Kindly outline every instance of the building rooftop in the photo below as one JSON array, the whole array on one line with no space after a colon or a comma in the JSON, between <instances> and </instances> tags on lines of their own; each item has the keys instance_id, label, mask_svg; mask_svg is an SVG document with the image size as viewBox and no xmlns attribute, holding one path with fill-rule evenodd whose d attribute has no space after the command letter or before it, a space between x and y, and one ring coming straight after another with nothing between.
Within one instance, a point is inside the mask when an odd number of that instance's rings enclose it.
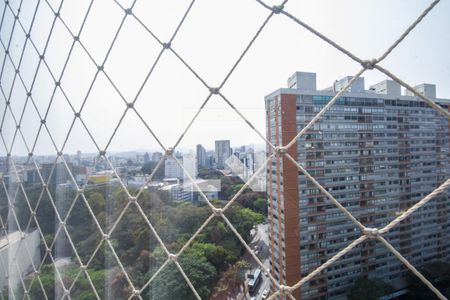
<instances>
[{"instance_id":1,"label":"building rooftop","mask_svg":"<svg viewBox=\"0 0 450 300\"><path fill-rule=\"evenodd\" d=\"M10 233L7 237L5 236L0 239L0 250L8 246L10 242L12 245L21 239L21 234L19 231L15 231L17 232Z\"/></svg>"},{"instance_id":2,"label":"building rooftop","mask_svg":"<svg viewBox=\"0 0 450 300\"><path fill-rule=\"evenodd\" d=\"M316 73L308 72L296 72L288 78L288 88L281 88L276 90L265 97L267 99L280 94L299 94L333 96L345 86L353 77L351 76L346 76L341 79L334 82L333 85L324 89L317 89L316 82ZM349 90L342 95L357 97L372 98L397 99L402 100L422 100L407 89L403 95L401 92L401 86L396 82L392 80L386 80L370 85L369 89L365 89L365 82L364 77L359 77L349 88ZM436 98L436 85L427 83L422 83L415 86L414 87L418 92L436 102L444 104L450 104L450 99L440 98Z\"/></svg>"}]
</instances>

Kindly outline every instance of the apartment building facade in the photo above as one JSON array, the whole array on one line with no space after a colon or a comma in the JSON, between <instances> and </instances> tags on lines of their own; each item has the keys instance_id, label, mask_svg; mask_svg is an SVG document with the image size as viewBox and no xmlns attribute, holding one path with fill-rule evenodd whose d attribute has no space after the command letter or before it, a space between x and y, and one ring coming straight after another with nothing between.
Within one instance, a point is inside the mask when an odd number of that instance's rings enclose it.
<instances>
[{"instance_id":1,"label":"apartment building facade","mask_svg":"<svg viewBox=\"0 0 450 300\"><path fill-rule=\"evenodd\" d=\"M449 121L414 95L401 95L400 85L388 80L378 83L365 90L363 78L359 78L305 135L298 139L288 153L300 164L366 227L381 227L428 194L445 180L450 170L449 147ZM285 157L275 157L268 166L267 177L267 190L269 197L269 223L271 272L281 284L292 285L311 272L361 235L360 230L290 161ZM298 299L345 299L348 289L358 277L383 279L399 290L405 286L406 269L384 246L370 239L353 250L302 287L294 296ZM275 145L286 145L352 78L347 77L335 82L332 87L322 90L316 89L316 73L296 72L288 81L288 88L279 89L265 97L266 109L266 131L268 140ZM385 235L391 244L417 268L431 260L450 260L450 207L445 194L436 198ZM435 85L423 84L416 88L448 110L450 100L437 98Z\"/></svg>"}]
</instances>

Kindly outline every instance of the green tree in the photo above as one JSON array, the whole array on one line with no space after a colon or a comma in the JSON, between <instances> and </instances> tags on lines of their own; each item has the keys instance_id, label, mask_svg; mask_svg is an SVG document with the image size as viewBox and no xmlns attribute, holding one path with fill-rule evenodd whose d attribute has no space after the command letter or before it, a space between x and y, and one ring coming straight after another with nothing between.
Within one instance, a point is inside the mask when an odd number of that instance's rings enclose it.
<instances>
[{"instance_id":1,"label":"green tree","mask_svg":"<svg viewBox=\"0 0 450 300\"><path fill-rule=\"evenodd\" d=\"M264 217L263 215L252 210L248 208L244 208L238 205L234 205L230 207L229 211L227 211L227 215L232 223L246 242L249 242L251 238L250 232L256 225L264 222Z\"/></svg>"},{"instance_id":2,"label":"green tree","mask_svg":"<svg viewBox=\"0 0 450 300\"><path fill-rule=\"evenodd\" d=\"M29 295L31 299L45 299L44 292L48 299L55 299L63 294L63 287L60 281L62 280L67 289L71 285L77 276L79 269L75 266L67 266L59 270L60 279L53 266L47 265L42 267L39 277L42 283L44 291L43 291L36 275L28 277L25 285L30 288ZM96 299L95 293L96 292L100 298L104 298L105 286L105 270L100 270L88 269L87 271L92 282L95 288L95 292L92 288L86 275L82 273L78 277L71 291L71 299L80 300ZM23 290L19 292L23 295Z\"/></svg>"},{"instance_id":3,"label":"green tree","mask_svg":"<svg viewBox=\"0 0 450 300\"><path fill-rule=\"evenodd\" d=\"M198 257L205 257L217 270L221 271L225 270L225 269L233 258L229 256L229 252L222 246L210 243L205 243L195 242L192 246L188 251L189 254Z\"/></svg>"},{"instance_id":4,"label":"green tree","mask_svg":"<svg viewBox=\"0 0 450 300\"><path fill-rule=\"evenodd\" d=\"M189 202L180 203L172 212L170 219L180 231L182 233L194 233L201 225L211 213L211 210L206 206L198 206L194 205Z\"/></svg>"},{"instance_id":5,"label":"green tree","mask_svg":"<svg viewBox=\"0 0 450 300\"><path fill-rule=\"evenodd\" d=\"M211 208L203 202L195 204L189 202L177 203L165 192L149 189L142 192L137 200L142 211L133 203L128 206L124 214L122 212L129 200L129 194L122 188L103 186L86 189L83 197L68 189L57 192L49 187L52 199L59 202L57 208L63 219L70 209L70 216L67 220L66 227L78 253L83 263L87 262L102 239L101 233L93 216L94 215L103 231L108 233L114 224L110 239L116 253L136 286L142 286L167 258L154 234L146 220L147 217L171 253L176 253L212 213ZM222 218L213 218L178 260L196 288L202 298L209 298L219 274L225 272L242 257L245 248ZM89 264L89 275L96 278L94 283L101 298L106 288L116 299L126 298L132 293L126 277L116 266L105 269L107 258L111 256L110 249L103 245ZM247 190L242 195L244 200L241 206L239 198L226 212L227 217L242 237L249 242L251 229L265 220L261 212L264 198L262 194ZM184 279L175 264L171 263L163 269L149 289L143 293L159 299L193 299L194 295L187 285L180 284ZM33 200L32 207L40 200L36 215L49 247L53 240L57 223L56 215L47 191L38 186L29 186L26 194ZM56 297L63 289L57 278L48 256L40 275L43 280L44 289L50 299ZM89 299L96 298L85 277L82 273L76 284L76 288L71 295L73 299ZM240 179L210 172L207 176L221 176L228 187L230 193L234 193L243 186ZM59 255L70 256L75 255L65 233L58 236ZM32 287L33 299L45 298L36 277L31 276L26 280L33 283ZM63 281L70 284L76 274L76 266L65 266L63 272ZM17 211L24 220L31 214L24 200L18 198ZM3 192L0 196L0 210L8 206L6 196ZM211 200L212 204L217 207L223 207L225 200ZM134 195L137 191L130 188L129 193ZM42 243L41 254L45 254L45 248ZM73 207L71 203L77 197ZM105 271L108 275L105 280Z\"/></svg>"},{"instance_id":6,"label":"green tree","mask_svg":"<svg viewBox=\"0 0 450 300\"><path fill-rule=\"evenodd\" d=\"M258 198L254 201L253 206L255 211L260 213L266 216L267 214L268 209L267 202L266 198Z\"/></svg>"},{"instance_id":7,"label":"green tree","mask_svg":"<svg viewBox=\"0 0 450 300\"><path fill-rule=\"evenodd\" d=\"M176 299L197 299L174 263L169 263L154 280L147 293L146 298L153 299L169 300ZM199 294L202 299L207 299L212 290L212 288L217 276L216 270L212 264L207 261L205 257L194 255L183 255L178 260L184 271Z\"/></svg>"}]
</instances>

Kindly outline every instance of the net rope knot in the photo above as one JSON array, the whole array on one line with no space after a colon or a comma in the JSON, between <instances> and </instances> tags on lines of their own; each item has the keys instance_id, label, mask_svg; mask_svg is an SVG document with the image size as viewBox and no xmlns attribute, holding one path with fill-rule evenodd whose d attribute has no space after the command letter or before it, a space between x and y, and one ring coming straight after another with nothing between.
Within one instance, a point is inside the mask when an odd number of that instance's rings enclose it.
<instances>
[{"instance_id":1,"label":"net rope knot","mask_svg":"<svg viewBox=\"0 0 450 300\"><path fill-rule=\"evenodd\" d=\"M280 157L284 156L287 152L288 149L286 147L282 146L278 146L274 149L278 157Z\"/></svg>"},{"instance_id":2,"label":"net rope knot","mask_svg":"<svg viewBox=\"0 0 450 300\"><path fill-rule=\"evenodd\" d=\"M364 228L363 233L365 235L370 239L375 239L379 237L380 235L378 228L366 228L368 227Z\"/></svg>"},{"instance_id":3,"label":"net rope knot","mask_svg":"<svg viewBox=\"0 0 450 300\"><path fill-rule=\"evenodd\" d=\"M215 216L221 216L223 213L223 209L219 208L213 208L213 212Z\"/></svg>"},{"instance_id":4,"label":"net rope knot","mask_svg":"<svg viewBox=\"0 0 450 300\"><path fill-rule=\"evenodd\" d=\"M170 147L166 149L165 154L167 156L172 156L174 151L175 150L171 147Z\"/></svg>"},{"instance_id":5,"label":"net rope knot","mask_svg":"<svg viewBox=\"0 0 450 300\"><path fill-rule=\"evenodd\" d=\"M279 288L280 293L284 295L289 292L291 291L291 287L284 285L280 285Z\"/></svg>"},{"instance_id":6,"label":"net rope knot","mask_svg":"<svg viewBox=\"0 0 450 300\"><path fill-rule=\"evenodd\" d=\"M375 65L379 62L375 59L370 59L372 60L363 60L361 63L361 64L365 69L370 70L374 69Z\"/></svg>"},{"instance_id":7,"label":"net rope knot","mask_svg":"<svg viewBox=\"0 0 450 300\"><path fill-rule=\"evenodd\" d=\"M139 289L133 289L132 294L135 296L139 296L141 292L140 291Z\"/></svg>"},{"instance_id":8,"label":"net rope knot","mask_svg":"<svg viewBox=\"0 0 450 300\"><path fill-rule=\"evenodd\" d=\"M219 94L219 90L220 91L218 87L210 87L209 90L211 94L217 94L215 95Z\"/></svg>"},{"instance_id":9,"label":"net rope knot","mask_svg":"<svg viewBox=\"0 0 450 300\"><path fill-rule=\"evenodd\" d=\"M174 262L177 261L178 257L178 255L173 253L169 253L168 258L172 261Z\"/></svg>"},{"instance_id":10,"label":"net rope knot","mask_svg":"<svg viewBox=\"0 0 450 300\"><path fill-rule=\"evenodd\" d=\"M272 7L272 10L274 14L278 14L281 13L282 9L283 11L284 5L276 5Z\"/></svg>"}]
</instances>

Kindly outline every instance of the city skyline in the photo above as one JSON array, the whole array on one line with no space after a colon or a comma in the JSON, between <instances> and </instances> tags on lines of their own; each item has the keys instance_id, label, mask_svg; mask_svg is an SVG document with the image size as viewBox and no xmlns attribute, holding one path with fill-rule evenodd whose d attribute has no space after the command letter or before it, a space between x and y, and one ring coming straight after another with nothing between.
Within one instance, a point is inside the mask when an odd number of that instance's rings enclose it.
<instances>
[{"instance_id":1,"label":"city skyline","mask_svg":"<svg viewBox=\"0 0 450 300\"><path fill-rule=\"evenodd\" d=\"M326 88L329 83L344 76L355 74L360 66L284 18L276 18L258 38L251 53L245 57L239 67L223 88L222 92L260 132L264 134L264 96L276 87L285 85L285 76L299 69L320 73L318 88ZM211 86L219 85L221 78L265 16L265 10L255 3L226 2L196 3L193 17L198 22L186 21L173 45ZM378 56L423 9L427 3L411 4L407 1L379 1L371 5L371 14L366 18L366 5L358 1L348 1L346 5L323 1L311 3L288 2L286 9L302 17L321 31L357 54L362 53L369 58ZM135 107L165 146L172 147L208 95L208 91L172 53L163 54ZM383 63L408 82L415 84L426 81L438 85L438 97L450 97L450 61L445 51L450 45L448 40L441 38L450 24L445 12L450 10L449 2L441 2L419 26L393 52ZM135 21L131 20L125 26L104 68L128 101L132 98L159 50L159 45L144 33ZM239 144L258 143L263 142L220 97L214 94L181 142L180 147L194 148L197 143L205 144L212 140L229 139ZM101 73L81 114L98 145L103 151L126 105ZM120 9L113 3L95 2L93 9L97 23L89 19L80 37L97 62L101 59L112 36L113 25L120 21ZM61 86L76 109L80 107L96 68L85 56L82 49L76 45L66 73L61 80ZM158 149L158 145L136 114L130 113L125 118L110 146L113 151L128 151L134 149ZM73 115L61 92L57 89L47 123L59 149L68 132ZM149 8L145 1L138 1L137 11L143 8L146 12L175 10L165 26L161 26L162 18L152 13L152 17L144 20L156 27L156 34L166 37L187 5L174 5L170 1L154 4ZM57 77L63 57L68 50L69 38L58 21L56 33L50 41L47 59ZM46 111L54 84L50 74L41 67L32 94L41 113ZM63 152L75 153L82 144L85 152L96 152L94 144L77 120ZM34 143L39 121L35 110L30 106L24 112L25 121L21 129L29 147ZM80 19L87 5L69 5L60 13L74 31ZM38 61L32 50L27 50L24 57L25 64L21 71L25 80L25 85L29 86ZM40 154L56 152L48 135L44 132L37 142L35 153ZM9 145L13 138L15 125L10 113L6 113L4 123L5 142ZM12 97L17 100L14 112L17 117L26 98L26 92L16 83ZM11 89L12 67L7 59L2 84L6 96ZM365 73L367 83L375 83L387 78L376 71ZM38 49L42 49L46 30L31 32L36 37ZM278 39L278 31L293 38L283 39L284 45L281 51L273 41ZM12 152L27 154L20 135ZM51 15L48 8L39 12L37 22L42 22ZM13 37L13 43L19 50L24 40ZM5 29L13 20L8 12L5 17ZM255 18L249 23L246 17L249 11ZM230 13L235 16L231 25L226 16ZM385 17L382 23L375 16L380 14ZM209 36L210 42L204 43L202 36ZM23 18L32 12L23 9ZM0 111L4 111L4 101L0 101ZM192 52L192 45L203 45ZM93 33L97 31L103 34L101 39ZM133 46L142 43L141 50ZM218 54L209 58L208 52ZM103 111L102 117L98 118L98 111ZM234 8L237 4L240 8L237 13ZM352 7L352 12L346 11L348 6ZM261 69L271 72L254 72ZM233 32L232 36L224 33Z\"/></svg>"},{"instance_id":2,"label":"city skyline","mask_svg":"<svg viewBox=\"0 0 450 300\"><path fill-rule=\"evenodd\" d=\"M164 154L163 149L150 149L140 148L138 149L132 149L124 151L116 151L112 150L107 152L108 156L126 156L145 155L146 153L151 154L157 153ZM266 149L266 145L261 143L262 144L243 144L234 146L233 144L230 149L238 149L243 146L252 148L256 151L262 151ZM84 152L80 150L77 150L73 152L65 152L62 154L75 157L80 153L83 157L84 156L94 157L99 155L99 153L94 151L92 152ZM191 148L176 148L176 152L184 153L188 153L192 151L196 152L195 151L197 147L196 146ZM33 157L56 157L57 154L50 152L42 154L34 154ZM25 158L29 157L28 153L25 153L21 155L12 155L12 157ZM214 146L210 148L205 148L206 152L214 152ZM4 158L7 156L1 156L0 154L0 158ZM210 144L214 145L214 140ZM204 146L204 144L196 144L200 145Z\"/></svg>"}]
</instances>

